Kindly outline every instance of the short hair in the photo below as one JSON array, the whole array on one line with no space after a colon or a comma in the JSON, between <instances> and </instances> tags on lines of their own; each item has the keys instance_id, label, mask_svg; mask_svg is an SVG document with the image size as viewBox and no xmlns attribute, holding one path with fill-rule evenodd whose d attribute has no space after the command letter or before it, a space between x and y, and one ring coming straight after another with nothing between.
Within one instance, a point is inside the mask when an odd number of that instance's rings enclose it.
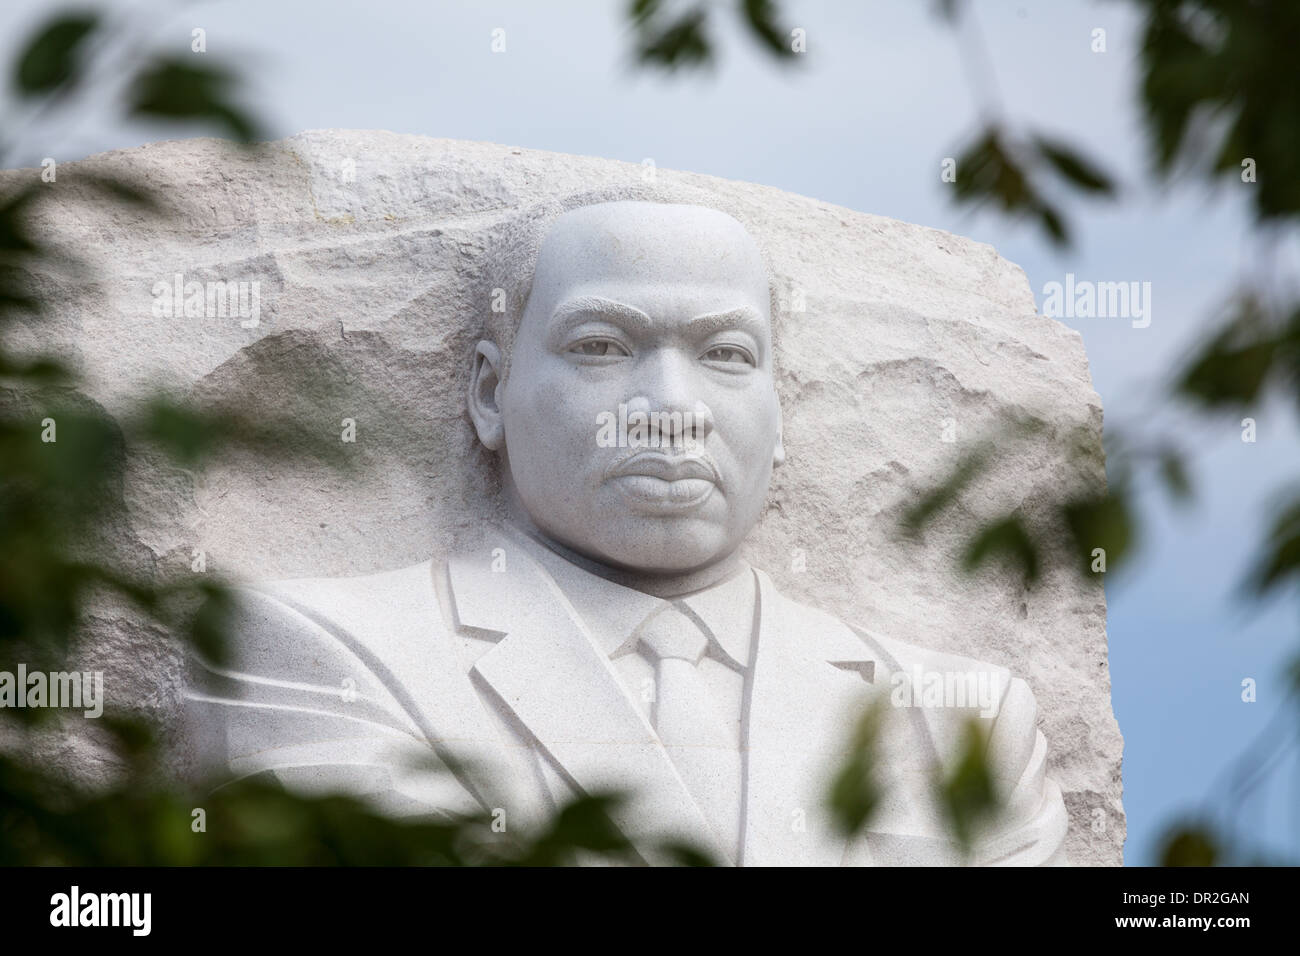
<instances>
[{"instance_id":1,"label":"short hair","mask_svg":"<svg viewBox=\"0 0 1300 956\"><path fill-rule=\"evenodd\" d=\"M528 205L501 220L487 231L483 252L483 267L480 274L485 293L477 298L482 305L482 334L493 341L501 351L504 368L500 370L503 382L508 373L514 338L529 300L541 244L555 221L567 212L583 207L616 202L649 202L707 207L730 216L740 222L756 243L768 278L773 339L775 343L778 294L768 254L762 243L747 223L745 215L712 193L695 187L641 183L631 184L623 183L573 193Z\"/></svg>"}]
</instances>

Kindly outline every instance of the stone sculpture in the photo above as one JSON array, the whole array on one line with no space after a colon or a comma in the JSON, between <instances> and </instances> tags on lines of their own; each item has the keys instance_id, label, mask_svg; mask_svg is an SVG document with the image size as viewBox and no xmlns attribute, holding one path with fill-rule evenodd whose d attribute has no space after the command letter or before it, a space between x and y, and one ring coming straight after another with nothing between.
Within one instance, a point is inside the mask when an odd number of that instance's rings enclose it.
<instances>
[{"instance_id":1,"label":"stone sculpture","mask_svg":"<svg viewBox=\"0 0 1300 956\"><path fill-rule=\"evenodd\" d=\"M968 719L979 720L1005 813L978 844L972 863L1063 864L1067 816L1060 789L1047 775L1047 747L1030 687L1003 667L907 644L790 600L739 554L762 515L772 473L785 459L774 344L774 285L763 251L741 223L718 208L656 196L633 201L583 193L540 204L515 217L486 252L501 284L485 292L484 332L467 361L467 411L480 444L496 457L506 518L479 543L406 568L358 577L306 578L250 586L243 599L234 664L202 667L189 694L191 725L206 759L236 775L270 772L290 786L363 792L393 814L482 808L531 821L575 793L617 788L632 795L614 821L655 863L654 839L673 835L736 865L950 864L960 859L931 793L932 774L956 759ZM825 788L864 706L888 697L879 768L888 787L864 834L847 841L826 816ZM483 775L404 770L406 757L433 753L455 768L468 759Z\"/></svg>"}]
</instances>

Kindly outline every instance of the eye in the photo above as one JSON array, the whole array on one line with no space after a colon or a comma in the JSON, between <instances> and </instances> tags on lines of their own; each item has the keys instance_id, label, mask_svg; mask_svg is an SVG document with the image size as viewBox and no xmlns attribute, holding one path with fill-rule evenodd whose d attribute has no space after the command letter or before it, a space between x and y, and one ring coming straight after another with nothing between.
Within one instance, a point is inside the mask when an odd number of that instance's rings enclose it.
<instances>
[{"instance_id":1,"label":"eye","mask_svg":"<svg viewBox=\"0 0 1300 956\"><path fill-rule=\"evenodd\" d=\"M610 339L588 339L574 345L568 351L573 354L589 357L628 357L631 353L617 342Z\"/></svg>"},{"instance_id":2,"label":"eye","mask_svg":"<svg viewBox=\"0 0 1300 956\"><path fill-rule=\"evenodd\" d=\"M709 362L732 365L755 365L754 359L746 350L733 346L717 346L704 353L702 360Z\"/></svg>"}]
</instances>

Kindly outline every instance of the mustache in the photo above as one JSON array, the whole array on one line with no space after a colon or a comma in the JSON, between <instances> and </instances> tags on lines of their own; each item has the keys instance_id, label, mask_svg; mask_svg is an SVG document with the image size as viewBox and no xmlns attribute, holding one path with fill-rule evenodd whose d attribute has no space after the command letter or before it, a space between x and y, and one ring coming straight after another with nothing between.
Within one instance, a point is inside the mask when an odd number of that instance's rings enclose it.
<instances>
[{"instance_id":1,"label":"mustache","mask_svg":"<svg viewBox=\"0 0 1300 956\"><path fill-rule=\"evenodd\" d=\"M720 472L710 455L695 451L674 453L670 450L632 449L612 461L606 468L603 475L604 480L627 475L647 475L669 481L693 478L707 480L722 488L722 482Z\"/></svg>"}]
</instances>

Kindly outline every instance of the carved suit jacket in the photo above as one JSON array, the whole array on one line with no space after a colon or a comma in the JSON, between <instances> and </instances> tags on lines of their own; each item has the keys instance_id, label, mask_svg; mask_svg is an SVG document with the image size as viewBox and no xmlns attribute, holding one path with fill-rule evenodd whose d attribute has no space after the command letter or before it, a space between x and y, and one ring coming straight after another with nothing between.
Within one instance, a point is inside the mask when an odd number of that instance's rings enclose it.
<instances>
[{"instance_id":1,"label":"carved suit jacket","mask_svg":"<svg viewBox=\"0 0 1300 956\"><path fill-rule=\"evenodd\" d=\"M286 581L247 589L241 603L232 658L223 669L198 662L187 693L189 725L204 766L234 778L267 773L300 792L352 792L395 814L489 810L527 825L576 794L619 789L630 796L612 819L651 864L662 838L683 839L727 859L651 727L553 579L537 561L513 547L507 570L494 569L491 549L364 577ZM998 667L897 642L855 628L782 596L763 572L753 569L757 590L757 644L746 702L741 860L742 865L934 865L960 862L931 789L934 772L957 759L967 721L980 707L890 707L877 754L883 798L862 834L850 840L834 828L825 808L827 786L849 743L853 722L871 700L896 689L895 674L984 672L993 676L1000 695L983 721L988 733L987 758L1007 809L967 862L1023 865L1062 864L1067 817L1059 787L1046 776L1046 741L1036 725L1037 705L1026 683ZM412 765L411 756L436 757L453 770L432 770ZM482 772L464 774L465 761Z\"/></svg>"}]
</instances>

